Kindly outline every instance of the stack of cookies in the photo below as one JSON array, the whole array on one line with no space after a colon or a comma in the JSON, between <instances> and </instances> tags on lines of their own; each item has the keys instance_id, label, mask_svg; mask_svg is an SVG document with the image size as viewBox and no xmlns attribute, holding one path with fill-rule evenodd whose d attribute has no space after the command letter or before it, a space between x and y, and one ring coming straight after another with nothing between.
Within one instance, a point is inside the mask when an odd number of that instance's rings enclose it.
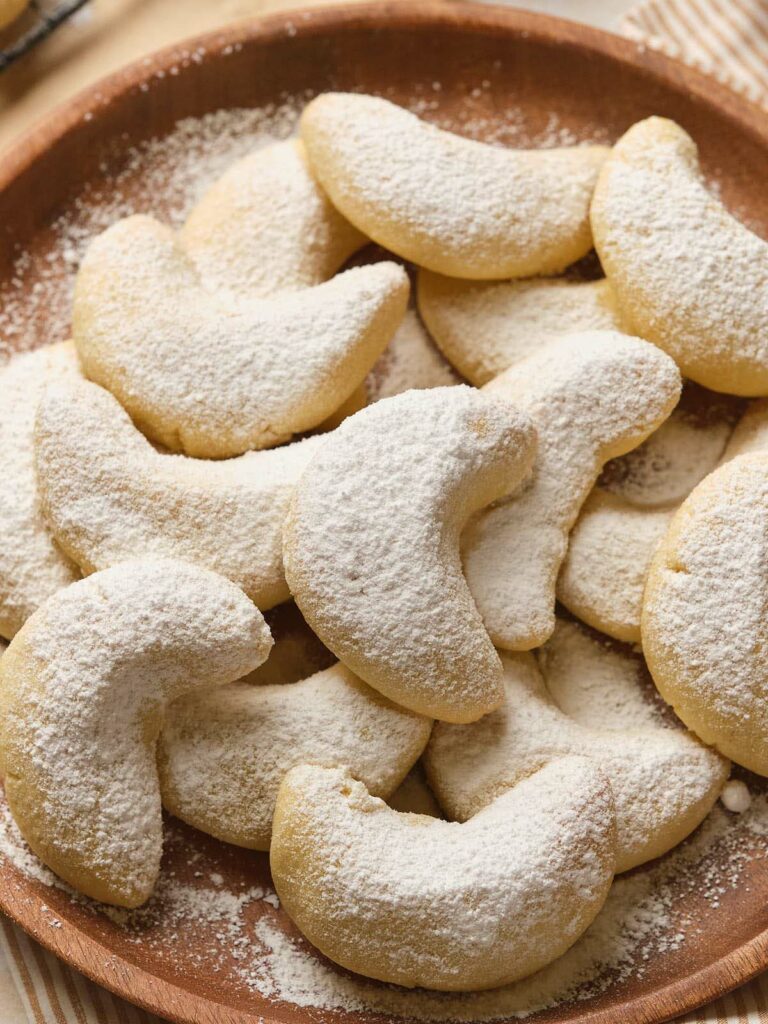
<instances>
[{"instance_id":1,"label":"stack of cookies","mask_svg":"<svg viewBox=\"0 0 768 1024\"><path fill-rule=\"evenodd\" d=\"M214 182L177 233L147 215L120 220L92 242L76 277L71 341L15 357L1 372L0 634L12 641L0 661L0 763L11 813L34 853L77 891L102 902L136 908L154 892L163 847L162 808L221 841L268 852L282 907L311 942L341 966L387 983L455 991L495 987L536 972L574 944L602 907L615 875L669 852L702 822L720 796L735 810L749 799L744 782L729 781L731 762L768 776L764 609L768 598L768 404L768 245L730 215L703 180L694 142L676 123L653 117L634 126L615 144L530 151L498 148L442 131L387 101L365 95L323 94L305 108L298 137L253 152ZM605 278L585 281L570 269L595 247Z\"/></svg>"}]
</instances>

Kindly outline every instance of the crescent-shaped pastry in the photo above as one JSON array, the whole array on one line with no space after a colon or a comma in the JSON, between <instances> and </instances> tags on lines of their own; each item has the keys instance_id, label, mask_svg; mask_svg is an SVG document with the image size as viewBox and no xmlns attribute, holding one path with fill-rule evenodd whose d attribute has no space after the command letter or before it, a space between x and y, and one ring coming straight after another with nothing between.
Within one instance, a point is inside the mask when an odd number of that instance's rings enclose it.
<instances>
[{"instance_id":1,"label":"crescent-shaped pastry","mask_svg":"<svg viewBox=\"0 0 768 1024\"><path fill-rule=\"evenodd\" d=\"M760 409L748 410L733 430L741 402L686 382L680 402L668 419L639 447L606 465L599 481L582 508L579 518L570 535L568 550L557 581L557 599L585 623L617 639L639 644L643 588L652 557L682 499L720 462L732 457L742 445L754 449L760 448ZM764 432L763 447L768 447L768 431Z\"/></svg>"},{"instance_id":2,"label":"crescent-shaped pastry","mask_svg":"<svg viewBox=\"0 0 768 1024\"><path fill-rule=\"evenodd\" d=\"M459 554L459 533L470 514L515 487L531 466L535 435L529 420L510 405L461 386L408 392L373 405L343 423L324 443L299 480L284 529L284 558L287 583L307 622L327 646L362 679L394 701L423 714L452 721L471 721L495 707L502 700L500 663L463 578Z\"/></svg>"},{"instance_id":3,"label":"crescent-shaped pastry","mask_svg":"<svg viewBox=\"0 0 768 1024\"><path fill-rule=\"evenodd\" d=\"M511 150L473 141L435 127L394 104L374 96L327 92L310 102L302 114L300 129L311 167L333 203L350 222L379 244L416 264L449 276L477 279L495 279L557 273L586 254L592 246L588 210L598 171L609 151L605 146L586 146L541 150Z\"/></svg>"},{"instance_id":4,"label":"crescent-shaped pastry","mask_svg":"<svg viewBox=\"0 0 768 1024\"><path fill-rule=\"evenodd\" d=\"M322 435L270 451L251 452L230 460L213 462L159 452L140 434L116 399L100 386L81 379L50 387L39 405L35 438L37 476L43 510L58 543L86 574L135 558L138 552L186 560L217 572L236 582L261 609L269 608L289 597L282 564L282 526L298 476L324 441Z\"/></svg>"},{"instance_id":5,"label":"crescent-shaped pastry","mask_svg":"<svg viewBox=\"0 0 768 1024\"><path fill-rule=\"evenodd\" d=\"M526 280L495 282L465 281L421 270L418 279L418 300L419 310L433 338L448 360L470 383L481 386L560 336L578 331L613 329L625 330L627 326L616 305L612 290L607 280L583 282L554 278L535 278Z\"/></svg>"},{"instance_id":6,"label":"crescent-shaped pastry","mask_svg":"<svg viewBox=\"0 0 768 1024\"><path fill-rule=\"evenodd\" d=\"M497 647L524 651L544 643L554 628L555 584L567 548L569 532L605 461L637 446L668 416L680 395L680 375L672 360L653 345L639 339L608 331L568 335L513 367L487 385L483 392L507 401L531 415L540 439L531 481L516 495L475 517L461 540L467 580L488 631Z\"/></svg>"},{"instance_id":7,"label":"crescent-shaped pastry","mask_svg":"<svg viewBox=\"0 0 768 1024\"><path fill-rule=\"evenodd\" d=\"M193 261L208 288L243 298L264 297L284 291L311 287L330 279L353 253L365 243L365 238L338 213L316 182L307 165L303 144L297 139L288 139L260 148L234 163L212 184L191 211L179 233L180 244Z\"/></svg>"},{"instance_id":8,"label":"crescent-shaped pastry","mask_svg":"<svg viewBox=\"0 0 768 1024\"><path fill-rule=\"evenodd\" d=\"M707 186L699 165L697 146L676 122L653 116L632 126L612 149L598 179L590 214L597 252L620 305L640 335L660 346L674 358L684 375L713 390L748 396L768 395L768 243L735 219Z\"/></svg>"},{"instance_id":9,"label":"crescent-shaped pastry","mask_svg":"<svg viewBox=\"0 0 768 1024\"><path fill-rule=\"evenodd\" d=\"M180 699L169 708L158 748L158 766L163 804L170 812L195 827L225 841L253 849L269 850L273 815L280 782L289 769L301 763L346 768L376 796L387 798L395 791L425 747L431 731L432 720L399 707L370 688L339 662L331 667L297 683L264 685L238 682L216 690L194 693Z\"/></svg>"},{"instance_id":10,"label":"crescent-shaped pastry","mask_svg":"<svg viewBox=\"0 0 768 1024\"><path fill-rule=\"evenodd\" d=\"M533 655L527 652L503 654L506 700L498 710L471 725L436 724L425 757L429 782L447 816L463 822L470 819L508 788L514 786L558 757L573 755L593 758L610 782L616 804L617 826L617 872L622 872L654 858L674 847L699 825L715 803L728 776L729 763L685 731L650 725L618 732L582 725L563 713L552 700Z\"/></svg>"},{"instance_id":11,"label":"crescent-shaped pastry","mask_svg":"<svg viewBox=\"0 0 768 1024\"><path fill-rule=\"evenodd\" d=\"M77 890L97 900L127 907L139 906L151 895L159 872L162 847L162 823L155 748L167 705L176 698L199 688L223 685L254 669L268 654L272 641L262 616L238 587L216 574L171 560L145 559L106 570L61 590L38 609L17 634L0 661L0 693L3 709L0 731L5 793L14 818L26 841L43 862Z\"/></svg>"},{"instance_id":12,"label":"crescent-shaped pastry","mask_svg":"<svg viewBox=\"0 0 768 1024\"><path fill-rule=\"evenodd\" d=\"M589 495L569 536L568 549L557 580L556 598L574 615L590 626L616 639L630 643L640 643L640 622L644 585L654 552L664 536L674 515L675 508L639 508L621 497L597 487Z\"/></svg>"},{"instance_id":13,"label":"crescent-shaped pastry","mask_svg":"<svg viewBox=\"0 0 768 1024\"><path fill-rule=\"evenodd\" d=\"M116 223L92 242L76 279L73 313L73 335L85 375L110 390L149 438L169 449L200 457L231 457L249 449L271 447L313 427L331 415L360 384L393 335L404 314L409 287L404 269L390 261L354 268L318 286L262 299L236 300L207 289L196 268L171 229L146 216L133 216Z\"/></svg>"},{"instance_id":14,"label":"crescent-shaped pastry","mask_svg":"<svg viewBox=\"0 0 768 1024\"><path fill-rule=\"evenodd\" d=\"M645 588L641 625L643 648L658 691L690 729L734 761L759 774L768 776L768 676L764 654L768 639L765 610L768 603L768 454L760 453L739 455L706 477L681 506L652 561Z\"/></svg>"},{"instance_id":15,"label":"crescent-shaped pastry","mask_svg":"<svg viewBox=\"0 0 768 1024\"><path fill-rule=\"evenodd\" d=\"M529 777L463 824L394 811L343 770L309 766L296 767L285 776L278 795L270 859L272 876L282 906L308 939L329 958L348 969L385 982L447 990L488 989L529 975L565 952L592 921L605 900L613 874L615 851L614 807L610 789L598 767L584 758L563 758Z\"/></svg>"}]
</instances>

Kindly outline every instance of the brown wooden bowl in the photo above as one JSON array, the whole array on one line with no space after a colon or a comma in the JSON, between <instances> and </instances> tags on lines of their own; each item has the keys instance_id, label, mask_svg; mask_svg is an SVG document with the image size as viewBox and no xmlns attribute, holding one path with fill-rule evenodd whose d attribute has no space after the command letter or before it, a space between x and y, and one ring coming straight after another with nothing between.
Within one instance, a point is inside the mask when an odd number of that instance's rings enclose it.
<instances>
[{"instance_id":1,"label":"brown wooden bowl","mask_svg":"<svg viewBox=\"0 0 768 1024\"><path fill-rule=\"evenodd\" d=\"M765 115L710 79L630 42L566 21L504 9L459 3L378 3L282 16L238 26L162 52L113 75L74 99L30 134L0 162L0 325L10 346L54 341L66 333L66 291L50 289L55 220L75 213L79 197L108 190L115 174L126 167L128 146L168 134L179 119L226 108L259 106L283 96L334 89L362 89L406 103L428 97L426 116L447 118L460 130L472 124L497 126L516 111L519 143L550 131L553 112L560 129L576 137L616 138L630 123L654 113L679 120L699 142L706 171L719 184L724 200L757 231L768 237L768 122ZM176 1021L225 1024L319 1020L350 1024L366 1015L326 1009L319 1013L260 997L225 967L215 970L206 958L206 942L215 941L216 926L169 928L155 921L132 935L106 917L22 873L0 857L0 907L44 945L101 984L144 1007ZM680 905L697 925L681 948L653 958L641 976L620 981L589 1001L561 1005L538 1016L537 1020L608 1022L620 1019L629 1024L662 1021L722 994L768 966L768 855L761 853L744 865L741 885L725 892L717 908L705 899L706 878L680 895ZM267 858L221 844L182 826L172 826L176 840L167 846L164 871L191 884L215 871L238 892L269 879ZM165 213L161 199L126 174L138 206ZM265 915L292 936L295 932L283 913L262 902L252 912L253 919ZM23 268L13 265L22 251L30 255ZM45 278L42 294L33 287Z\"/></svg>"}]
</instances>

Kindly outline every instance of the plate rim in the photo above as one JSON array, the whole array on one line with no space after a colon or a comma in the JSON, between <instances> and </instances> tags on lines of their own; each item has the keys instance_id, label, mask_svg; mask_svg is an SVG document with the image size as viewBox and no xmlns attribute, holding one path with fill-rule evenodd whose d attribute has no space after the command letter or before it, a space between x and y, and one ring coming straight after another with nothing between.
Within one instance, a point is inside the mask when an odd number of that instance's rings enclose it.
<instances>
[{"instance_id":1,"label":"plate rim","mask_svg":"<svg viewBox=\"0 0 768 1024\"><path fill-rule=\"evenodd\" d=\"M100 113L127 93L151 82L158 72L172 68L186 52L204 46L207 60L221 59L224 50L240 43L284 39L287 32L303 36L321 36L329 30L354 29L364 23L418 27L436 23L464 31L498 31L583 48L643 70L652 78L687 92L703 105L723 113L768 147L768 111L718 80L690 66L632 40L572 20L513 7L453 0L377 0L363 3L296 9L247 19L173 43L136 60L94 82L60 104L20 135L0 156L0 193L5 191L56 143L87 121L97 131ZM65 918L53 928L41 911L43 896L31 911L28 888L38 884L13 869L23 881L0 888L0 911L49 951L90 979L142 1009L181 1024L285 1024L280 1018L233 1008L207 996L201 996L113 955L106 946ZM623 1024L658 1024L697 1008L735 990L768 968L768 925L764 930L710 965L641 996L622 1008ZM615 1024L615 1008L596 1009L583 1012L580 1024Z\"/></svg>"}]
</instances>

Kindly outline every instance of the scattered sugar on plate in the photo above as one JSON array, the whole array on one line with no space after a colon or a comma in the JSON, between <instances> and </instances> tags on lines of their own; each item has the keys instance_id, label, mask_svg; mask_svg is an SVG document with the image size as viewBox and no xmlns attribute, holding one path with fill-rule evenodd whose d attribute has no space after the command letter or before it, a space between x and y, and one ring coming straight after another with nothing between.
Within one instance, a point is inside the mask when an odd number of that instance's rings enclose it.
<instances>
[{"instance_id":1,"label":"scattered sugar on plate","mask_svg":"<svg viewBox=\"0 0 768 1024\"><path fill-rule=\"evenodd\" d=\"M274 890L267 884L249 884L246 878L228 885L222 872L206 867L206 854L190 845L190 832L171 819L167 824L165 842L174 849L174 868L163 868L155 894L144 907L131 911L97 904L77 894L42 865L22 840L4 800L0 801L0 855L26 876L65 892L74 904L108 920L127 940L142 946L148 956L185 955L181 970L227 976L236 987L245 988L267 999L314 1009L379 1013L425 1021L490 1021L506 1017L525 1018L538 1011L568 1002L585 1002L626 981L643 977L664 955L684 951L687 936L702 931L701 912L690 908L704 902L705 928L717 927L716 913L724 900L744 884L744 871L754 857L760 857L768 830L768 795L761 793L753 796L749 808L736 817L718 805L695 834L667 857L616 879L604 908L582 938L562 958L530 978L500 989L473 993L440 993L381 985L336 968L287 926ZM188 882L189 874L204 881Z\"/></svg>"}]
</instances>

